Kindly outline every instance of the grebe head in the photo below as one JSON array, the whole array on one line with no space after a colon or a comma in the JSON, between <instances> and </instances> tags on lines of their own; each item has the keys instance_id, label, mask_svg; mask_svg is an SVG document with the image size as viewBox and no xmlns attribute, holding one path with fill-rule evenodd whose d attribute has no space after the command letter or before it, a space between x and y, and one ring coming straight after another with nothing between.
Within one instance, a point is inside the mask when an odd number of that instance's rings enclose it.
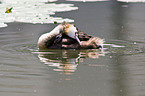
<instances>
[{"instance_id":1,"label":"grebe head","mask_svg":"<svg viewBox=\"0 0 145 96\"><path fill-rule=\"evenodd\" d=\"M72 38L77 40L80 45L81 45L81 43L77 35L76 34L78 31L74 24L65 23L63 24L64 28L63 26L64 32L65 34Z\"/></svg>"}]
</instances>

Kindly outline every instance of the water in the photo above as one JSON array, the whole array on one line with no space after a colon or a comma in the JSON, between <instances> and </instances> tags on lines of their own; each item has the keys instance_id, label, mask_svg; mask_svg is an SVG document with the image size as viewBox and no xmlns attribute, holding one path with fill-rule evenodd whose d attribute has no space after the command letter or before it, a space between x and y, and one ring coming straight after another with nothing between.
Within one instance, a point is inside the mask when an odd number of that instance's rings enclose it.
<instances>
[{"instance_id":1,"label":"water","mask_svg":"<svg viewBox=\"0 0 145 96\"><path fill-rule=\"evenodd\" d=\"M64 18L64 19L60 17L53 17L51 16L55 14L55 12L62 12L76 10L79 8L74 6L73 4L67 4L59 3L61 4L51 3L54 1L58 1L56 0L24 0L20 0L22 1L16 0L10 0L12 1L7 0L3 0L0 5L0 12L1 10L0 19L0 27L7 27L7 24L5 23L16 22L31 23L35 24L37 23L42 24L58 22L59 23L65 21L69 22L73 22L75 21L67 18ZM7 9L11 9L11 12L6 12Z\"/></svg>"},{"instance_id":2,"label":"water","mask_svg":"<svg viewBox=\"0 0 145 96\"><path fill-rule=\"evenodd\" d=\"M92 50L49 50L46 52L39 52L37 48L37 42L38 38L41 34L51 30L57 25L49 24L36 24L12 23L8 24L8 27L0 29L0 95L3 96L69 96L145 96L145 59L144 61L145 53L145 45L144 41L145 31L145 21L144 14L145 4L143 3L118 3L114 0L106 2L95 2L91 3L75 2L67 2L68 3L72 3L79 8L79 10L70 12L62 13L57 13L56 16L64 17L68 17L74 19L77 27L81 30L95 36L98 36L105 39L104 51ZM64 2L66 1L58 1L60 2Z\"/></svg>"}]
</instances>

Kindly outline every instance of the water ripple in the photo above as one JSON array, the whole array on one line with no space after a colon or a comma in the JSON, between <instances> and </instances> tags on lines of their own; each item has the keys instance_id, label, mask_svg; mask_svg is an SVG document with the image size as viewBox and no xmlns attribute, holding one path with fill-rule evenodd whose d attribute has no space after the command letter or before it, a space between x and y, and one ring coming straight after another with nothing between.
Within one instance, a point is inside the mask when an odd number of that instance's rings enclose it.
<instances>
[{"instance_id":1,"label":"water ripple","mask_svg":"<svg viewBox=\"0 0 145 96\"><path fill-rule=\"evenodd\" d=\"M144 49L145 45L144 42L138 41L123 40L113 40L115 41L111 41L111 43L105 44L104 45L107 49L106 50L110 53L116 53L122 55L120 54L124 55L122 54L127 55L132 55L141 54L145 52Z\"/></svg>"}]
</instances>

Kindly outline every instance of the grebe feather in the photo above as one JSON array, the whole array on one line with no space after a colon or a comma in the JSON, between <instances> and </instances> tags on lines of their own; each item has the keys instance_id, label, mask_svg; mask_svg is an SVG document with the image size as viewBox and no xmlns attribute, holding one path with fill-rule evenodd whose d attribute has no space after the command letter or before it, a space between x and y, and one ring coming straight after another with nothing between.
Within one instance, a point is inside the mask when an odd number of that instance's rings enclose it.
<instances>
[{"instance_id":1,"label":"grebe feather","mask_svg":"<svg viewBox=\"0 0 145 96\"><path fill-rule=\"evenodd\" d=\"M38 45L39 49L45 49L49 47L47 46L50 46L52 42L52 40L51 39L55 37L63 31L63 26L64 25L60 24L58 26L54 28L51 32L43 34L43 36L42 34L38 40Z\"/></svg>"},{"instance_id":2,"label":"grebe feather","mask_svg":"<svg viewBox=\"0 0 145 96\"><path fill-rule=\"evenodd\" d=\"M43 34L44 35L41 35L38 41L38 45L39 49L46 49L50 48L57 49L97 49L101 47L102 48L103 48L103 44L104 40L98 37L95 37L88 35L85 33L81 31L78 31L74 24L65 23L61 23L63 24L60 24L54 28L51 32Z\"/></svg>"}]
</instances>

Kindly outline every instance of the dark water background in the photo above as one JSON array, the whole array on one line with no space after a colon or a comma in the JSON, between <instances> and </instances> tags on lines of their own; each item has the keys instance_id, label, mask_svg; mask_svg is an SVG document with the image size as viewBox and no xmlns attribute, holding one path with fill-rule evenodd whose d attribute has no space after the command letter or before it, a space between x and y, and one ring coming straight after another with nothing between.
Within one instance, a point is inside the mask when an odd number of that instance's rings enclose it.
<instances>
[{"instance_id":1,"label":"dark water background","mask_svg":"<svg viewBox=\"0 0 145 96\"><path fill-rule=\"evenodd\" d=\"M8 24L8 28L1 28L0 31L0 95L3 96L144 96L145 94L145 39L145 3L120 3L114 0L107 2L95 2L91 3L71 2L67 2L63 0L60 0L59 3L72 3L79 8L79 10L68 12L56 13L55 17L56 16L71 18L75 20L75 25L81 30L91 35L100 37L105 39L105 43L110 45L104 46L105 51L89 50L48 50L48 52L37 52L37 41L40 35L53 29L57 25L51 24L36 24L12 23Z\"/></svg>"}]
</instances>

